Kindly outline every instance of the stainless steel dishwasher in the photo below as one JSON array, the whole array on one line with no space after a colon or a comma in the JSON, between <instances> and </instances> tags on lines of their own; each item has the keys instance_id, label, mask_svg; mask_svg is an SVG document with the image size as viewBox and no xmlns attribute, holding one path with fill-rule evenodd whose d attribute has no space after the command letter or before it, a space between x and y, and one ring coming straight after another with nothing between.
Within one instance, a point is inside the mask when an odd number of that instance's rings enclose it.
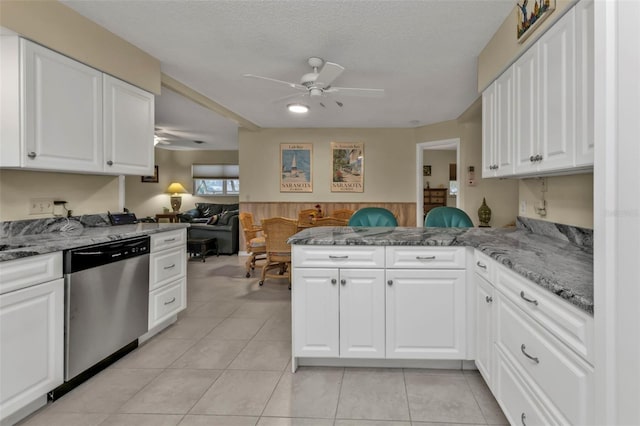
<instances>
[{"instance_id":1,"label":"stainless steel dishwasher","mask_svg":"<svg viewBox=\"0 0 640 426\"><path fill-rule=\"evenodd\" d=\"M147 332L148 324L149 284L149 256L150 240L148 236L144 236L83 247L66 251L64 257L65 291L65 381L69 381L132 343L137 347L137 338Z\"/></svg>"}]
</instances>

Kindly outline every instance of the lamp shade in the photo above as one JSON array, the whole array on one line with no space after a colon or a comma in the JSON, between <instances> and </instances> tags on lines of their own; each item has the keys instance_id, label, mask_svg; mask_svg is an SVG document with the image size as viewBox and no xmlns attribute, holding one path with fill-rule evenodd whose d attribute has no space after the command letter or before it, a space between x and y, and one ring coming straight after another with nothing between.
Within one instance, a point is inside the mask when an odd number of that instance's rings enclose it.
<instances>
[{"instance_id":1,"label":"lamp shade","mask_svg":"<svg viewBox=\"0 0 640 426\"><path fill-rule=\"evenodd\" d=\"M181 183L173 182L168 187L166 192L174 194L182 193L186 193L188 192Z\"/></svg>"}]
</instances>

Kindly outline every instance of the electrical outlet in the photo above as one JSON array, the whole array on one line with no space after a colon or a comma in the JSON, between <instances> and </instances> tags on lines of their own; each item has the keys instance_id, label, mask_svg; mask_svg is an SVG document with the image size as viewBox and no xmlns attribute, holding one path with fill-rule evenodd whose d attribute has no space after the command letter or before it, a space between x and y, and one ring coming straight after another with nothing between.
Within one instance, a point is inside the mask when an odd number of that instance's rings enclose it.
<instances>
[{"instance_id":1,"label":"electrical outlet","mask_svg":"<svg viewBox=\"0 0 640 426\"><path fill-rule=\"evenodd\" d=\"M520 214L526 214L527 208L527 204L526 200L522 200L520 203Z\"/></svg>"},{"instance_id":2,"label":"electrical outlet","mask_svg":"<svg viewBox=\"0 0 640 426\"><path fill-rule=\"evenodd\" d=\"M42 214L53 214L53 210L54 206L53 199L31 199L29 203L29 215Z\"/></svg>"}]
</instances>

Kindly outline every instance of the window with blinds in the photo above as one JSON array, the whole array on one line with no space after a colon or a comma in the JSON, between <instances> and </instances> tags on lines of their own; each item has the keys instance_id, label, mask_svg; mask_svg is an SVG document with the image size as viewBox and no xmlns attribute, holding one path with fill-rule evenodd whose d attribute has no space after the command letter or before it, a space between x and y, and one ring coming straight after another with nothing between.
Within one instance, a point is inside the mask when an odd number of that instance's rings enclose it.
<instances>
[{"instance_id":1,"label":"window with blinds","mask_svg":"<svg viewBox=\"0 0 640 426\"><path fill-rule=\"evenodd\" d=\"M239 178L239 165L227 164L192 164L192 172L194 195L201 196L238 196L240 187Z\"/></svg>"}]
</instances>

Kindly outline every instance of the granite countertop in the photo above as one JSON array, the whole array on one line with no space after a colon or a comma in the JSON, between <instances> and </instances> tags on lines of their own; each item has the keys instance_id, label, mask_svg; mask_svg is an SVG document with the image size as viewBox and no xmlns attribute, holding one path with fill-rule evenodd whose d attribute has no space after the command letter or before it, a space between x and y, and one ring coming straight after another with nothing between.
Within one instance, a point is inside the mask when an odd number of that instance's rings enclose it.
<instances>
[{"instance_id":1,"label":"granite countertop","mask_svg":"<svg viewBox=\"0 0 640 426\"><path fill-rule=\"evenodd\" d=\"M140 223L129 225L89 227L75 227L65 231L13 236L0 239L0 262L12 260L42 254L76 248L100 243L180 229L189 227L189 223Z\"/></svg>"},{"instance_id":2,"label":"granite countertop","mask_svg":"<svg viewBox=\"0 0 640 426\"><path fill-rule=\"evenodd\" d=\"M413 228L317 227L305 229L288 239L291 244L310 245L360 245L403 246L470 246L479 250L505 266L588 313L593 315L593 247L578 245L562 239L537 234L520 228Z\"/></svg>"}]
</instances>

